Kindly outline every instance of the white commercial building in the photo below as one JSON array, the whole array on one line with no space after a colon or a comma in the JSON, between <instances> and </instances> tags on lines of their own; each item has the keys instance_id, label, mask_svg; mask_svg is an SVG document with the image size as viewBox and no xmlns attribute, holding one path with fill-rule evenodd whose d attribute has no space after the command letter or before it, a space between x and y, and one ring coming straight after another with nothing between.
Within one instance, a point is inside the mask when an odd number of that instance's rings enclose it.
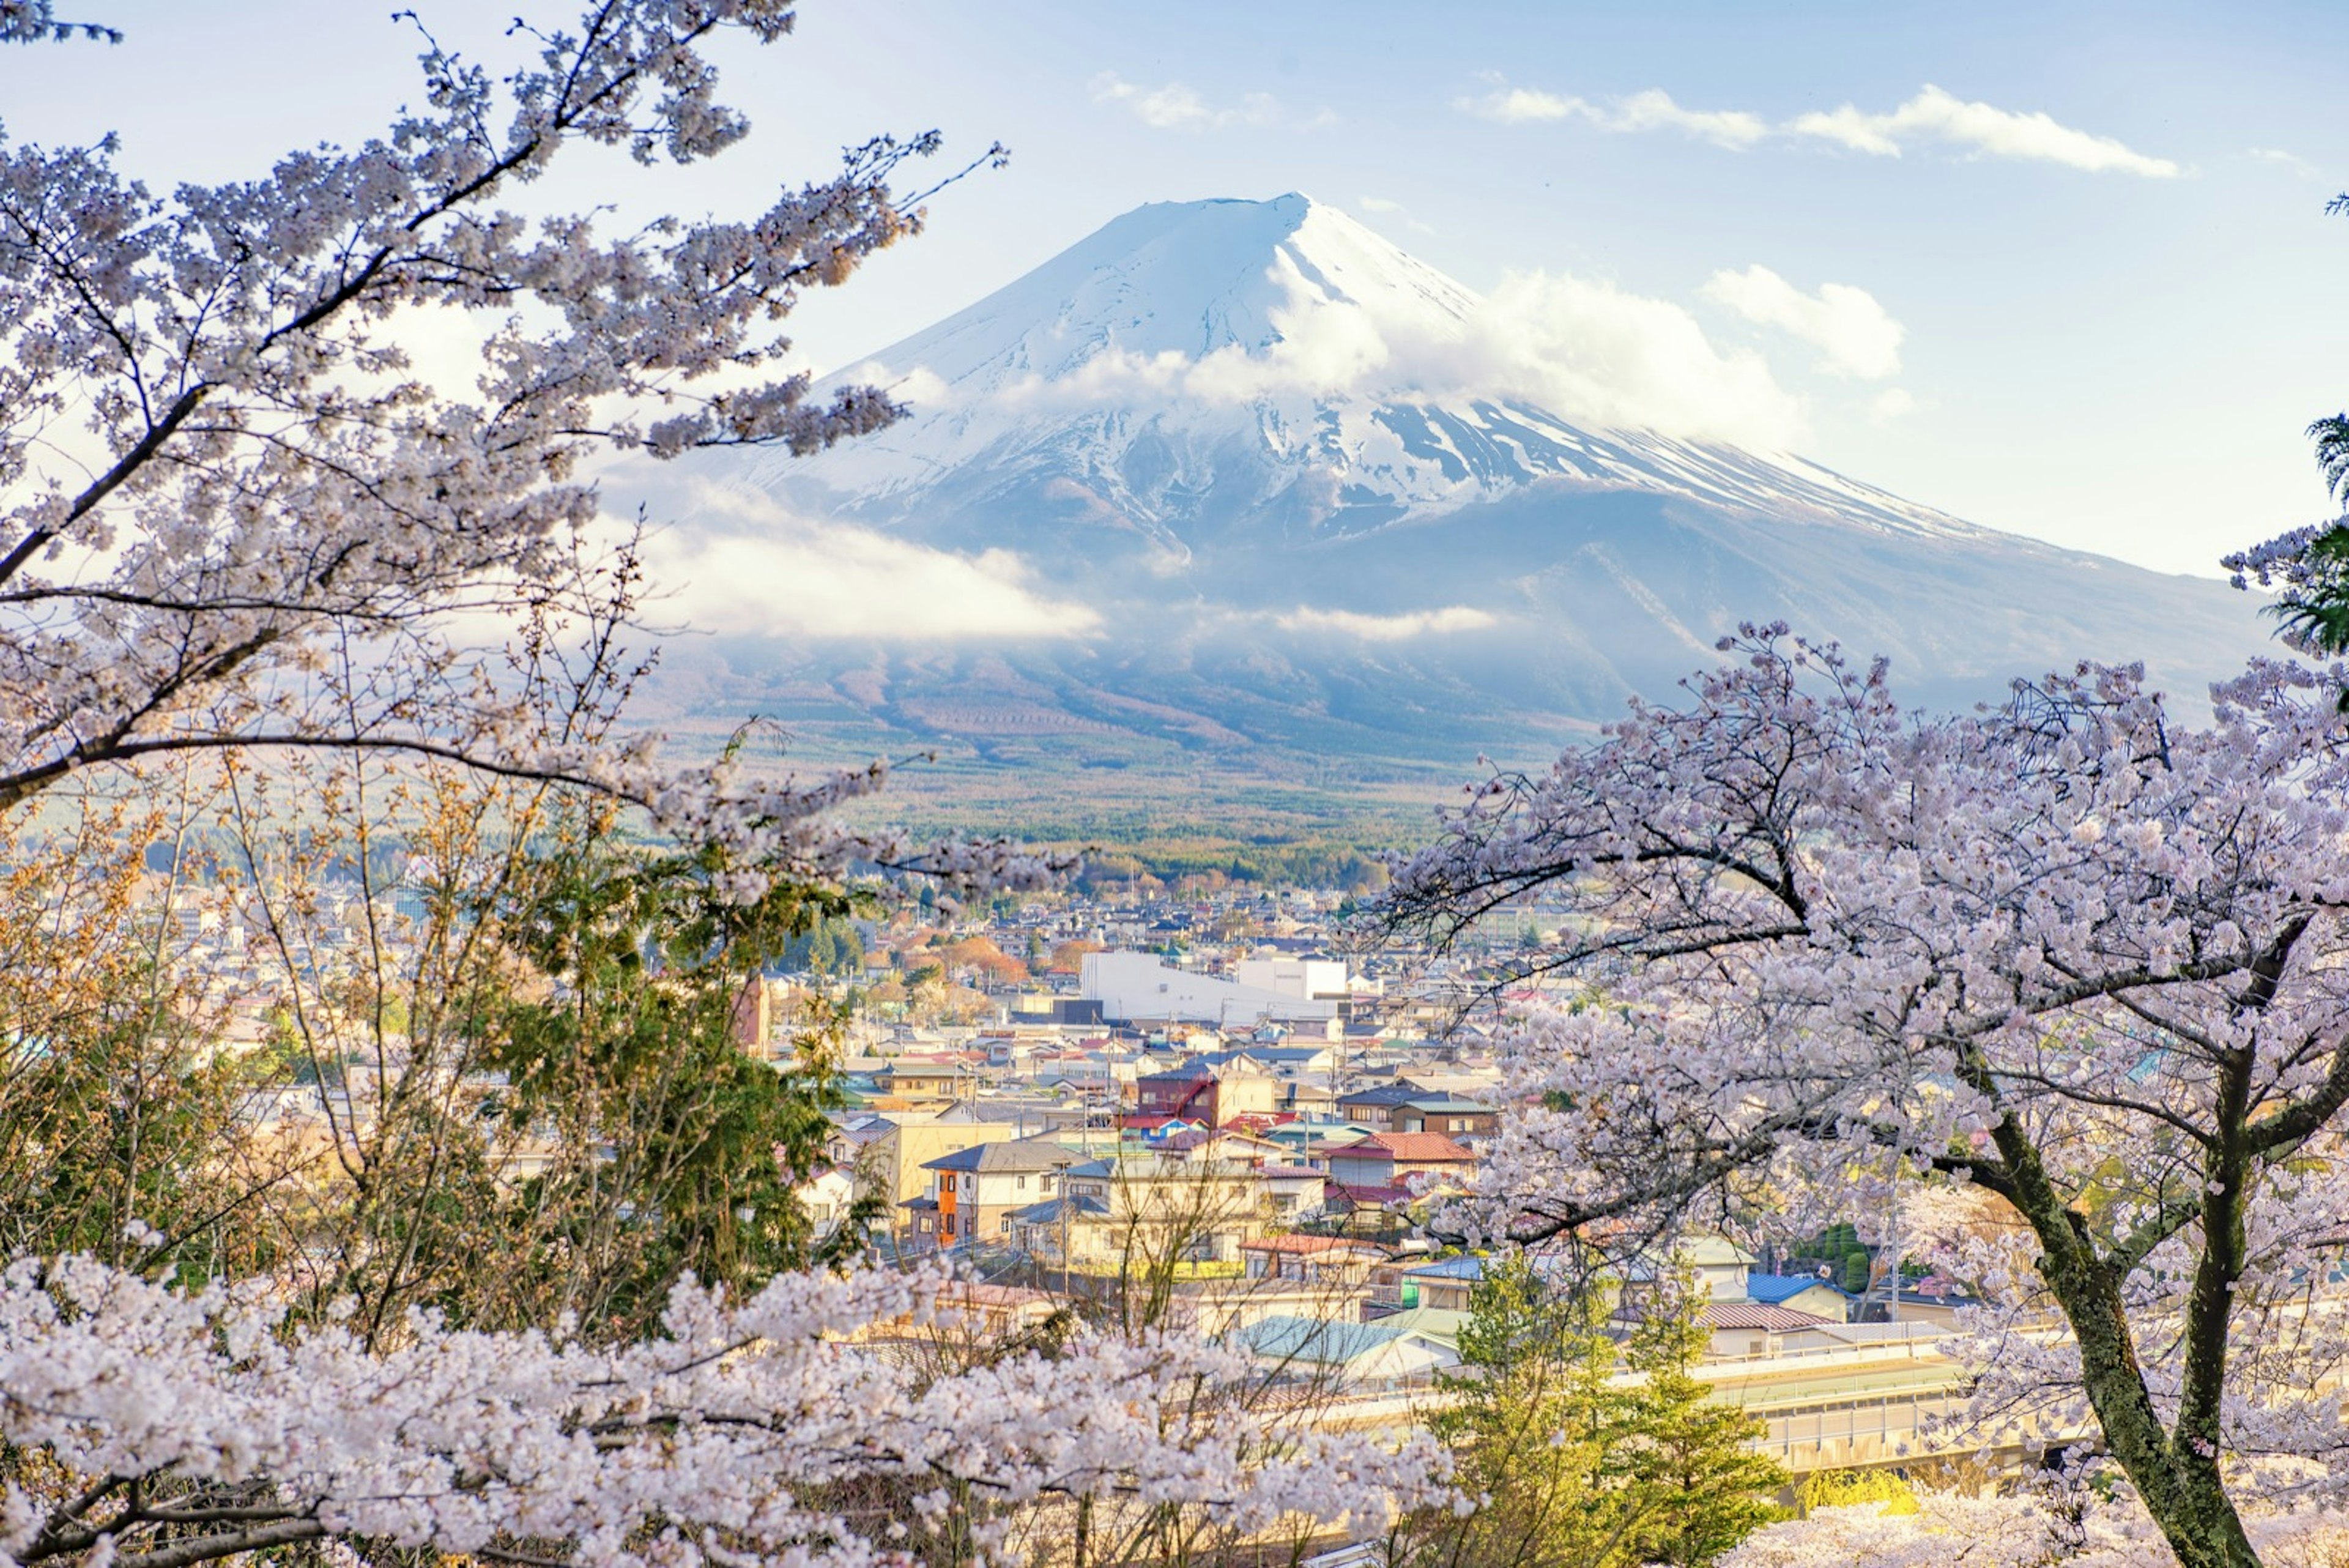
<instances>
[{"instance_id":1,"label":"white commercial building","mask_svg":"<svg viewBox=\"0 0 2349 1568\"><path fill-rule=\"evenodd\" d=\"M1168 966L1151 954L1126 952L1098 952L1084 956L1080 990L1085 999L1100 1001L1105 1020L1185 1022L1247 1026L1268 1020L1297 1025L1338 1027L1336 1001L1196 975Z\"/></svg>"},{"instance_id":2,"label":"white commercial building","mask_svg":"<svg viewBox=\"0 0 2349 1568\"><path fill-rule=\"evenodd\" d=\"M1347 964L1334 960L1281 958L1245 959L1235 967L1235 980L1244 987L1289 996L1301 1001L1343 1002L1350 997Z\"/></svg>"}]
</instances>

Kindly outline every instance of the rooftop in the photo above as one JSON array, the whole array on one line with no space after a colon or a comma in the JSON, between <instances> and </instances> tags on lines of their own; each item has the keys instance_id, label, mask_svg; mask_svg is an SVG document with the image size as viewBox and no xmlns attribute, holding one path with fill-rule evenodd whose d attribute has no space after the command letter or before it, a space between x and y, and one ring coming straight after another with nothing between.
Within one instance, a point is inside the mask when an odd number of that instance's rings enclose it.
<instances>
[{"instance_id":1,"label":"rooftop","mask_svg":"<svg viewBox=\"0 0 2349 1568\"><path fill-rule=\"evenodd\" d=\"M1082 1164L1086 1154L1045 1137L1020 1140L983 1143L923 1162L922 1168L951 1172L1007 1173L1040 1171Z\"/></svg>"},{"instance_id":2,"label":"rooftop","mask_svg":"<svg viewBox=\"0 0 2349 1568\"><path fill-rule=\"evenodd\" d=\"M1369 1242L1349 1238L1302 1234L1286 1234L1242 1242L1241 1251L1290 1254L1317 1253L1340 1251L1371 1252L1384 1257L1384 1251Z\"/></svg>"},{"instance_id":3,"label":"rooftop","mask_svg":"<svg viewBox=\"0 0 2349 1568\"><path fill-rule=\"evenodd\" d=\"M1477 1158L1474 1152L1441 1133L1421 1132L1417 1133L1373 1133L1363 1144L1385 1150L1393 1159L1419 1162L1454 1163L1472 1163ZM1366 1147L1356 1152L1369 1156L1370 1148Z\"/></svg>"}]
</instances>

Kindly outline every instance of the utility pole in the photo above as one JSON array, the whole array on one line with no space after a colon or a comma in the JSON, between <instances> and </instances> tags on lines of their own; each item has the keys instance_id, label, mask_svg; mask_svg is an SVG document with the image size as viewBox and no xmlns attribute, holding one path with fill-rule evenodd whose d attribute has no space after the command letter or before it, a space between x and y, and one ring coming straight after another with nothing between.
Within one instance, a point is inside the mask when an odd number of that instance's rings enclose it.
<instances>
[{"instance_id":1,"label":"utility pole","mask_svg":"<svg viewBox=\"0 0 2349 1568\"><path fill-rule=\"evenodd\" d=\"M1897 1149L1892 1152L1889 1178L1889 1199L1886 1234L1879 1245L1879 1257L1889 1256L1889 1263L1880 1277L1886 1279L1885 1320L1888 1324L1899 1322L1901 1268L1899 1207L1899 1176L1903 1158ZM1875 1279L1871 1279L1868 1294L1873 1294L1876 1288ZM1862 1307L1863 1319L1865 1314L1865 1298Z\"/></svg>"},{"instance_id":2,"label":"utility pole","mask_svg":"<svg viewBox=\"0 0 2349 1568\"><path fill-rule=\"evenodd\" d=\"M1056 1179L1056 1194L1059 1206L1060 1237L1061 1293L1065 1299L1069 1293L1070 1261L1069 1257L1071 1195L1068 1189L1067 1175L1071 1162L1064 1159L1054 1162L1052 1167Z\"/></svg>"}]
</instances>

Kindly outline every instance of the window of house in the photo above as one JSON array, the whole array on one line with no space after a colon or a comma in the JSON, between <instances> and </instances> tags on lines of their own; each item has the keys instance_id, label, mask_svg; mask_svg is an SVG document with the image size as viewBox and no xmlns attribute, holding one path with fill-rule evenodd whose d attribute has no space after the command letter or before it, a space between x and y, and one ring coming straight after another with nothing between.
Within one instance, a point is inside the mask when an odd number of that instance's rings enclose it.
<instances>
[{"instance_id":1,"label":"window of house","mask_svg":"<svg viewBox=\"0 0 2349 1568\"><path fill-rule=\"evenodd\" d=\"M1015 1189L1024 1190L1027 1186L1027 1178L1025 1174L1015 1175Z\"/></svg>"}]
</instances>

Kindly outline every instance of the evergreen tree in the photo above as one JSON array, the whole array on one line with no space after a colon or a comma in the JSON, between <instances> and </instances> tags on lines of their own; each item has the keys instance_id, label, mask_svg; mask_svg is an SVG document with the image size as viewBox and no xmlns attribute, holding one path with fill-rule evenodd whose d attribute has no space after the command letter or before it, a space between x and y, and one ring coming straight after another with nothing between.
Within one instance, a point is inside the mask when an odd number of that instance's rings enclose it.
<instances>
[{"instance_id":1,"label":"evergreen tree","mask_svg":"<svg viewBox=\"0 0 2349 1568\"><path fill-rule=\"evenodd\" d=\"M1691 1280L1684 1274L1674 1281L1671 1302L1658 1302L1630 1337L1626 1358L1631 1369L1645 1376L1636 1401L1639 1450L1630 1466L1634 1486L1648 1501L1643 1561L1675 1565L1707 1563L1760 1526L1785 1516L1765 1499L1790 1480L1777 1461L1744 1447L1766 1429L1761 1421L1737 1408L1711 1402L1711 1387L1692 1374L1709 1340L1709 1332L1694 1309Z\"/></svg>"},{"instance_id":2,"label":"evergreen tree","mask_svg":"<svg viewBox=\"0 0 2349 1568\"><path fill-rule=\"evenodd\" d=\"M1595 1293L1555 1293L1519 1253L1493 1260L1471 1295L1471 1316L1460 1334L1461 1369L1438 1379L1444 1401L1429 1425L1454 1452L1457 1485L1478 1505L1466 1516L1423 1519L1405 1532L1403 1557L1426 1568L1634 1568L1646 1563L1706 1563L1780 1513L1765 1498L1787 1479L1775 1462L1744 1449L1759 1425L1740 1411L1710 1404L1707 1386L1692 1374L1707 1337L1684 1280L1658 1297L1621 1355L1598 1315Z\"/></svg>"}]
</instances>

